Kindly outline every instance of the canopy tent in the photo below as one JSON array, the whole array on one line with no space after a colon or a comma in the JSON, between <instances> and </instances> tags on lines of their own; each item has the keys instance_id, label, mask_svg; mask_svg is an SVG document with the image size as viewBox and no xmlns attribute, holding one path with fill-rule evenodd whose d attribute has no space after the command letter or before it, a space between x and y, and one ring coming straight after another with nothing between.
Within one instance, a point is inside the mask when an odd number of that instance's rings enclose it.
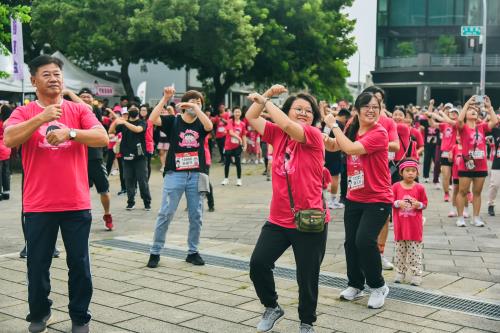
<instances>
[{"instance_id":1,"label":"canopy tent","mask_svg":"<svg viewBox=\"0 0 500 333\"><path fill-rule=\"evenodd\" d=\"M74 91L78 91L83 88L88 88L92 90L99 96L121 96L126 94L122 84L108 81L88 73L74 64L60 52L58 51L51 55L58 58L64 62L63 68L65 87Z\"/></svg>"},{"instance_id":2,"label":"canopy tent","mask_svg":"<svg viewBox=\"0 0 500 333\"><path fill-rule=\"evenodd\" d=\"M6 55L0 53L0 70L6 72L11 76L5 79L0 79L0 91L22 93L22 81L18 80L14 80L12 76L13 70L13 62L12 57L10 53ZM30 79L30 75L28 67L25 63L24 66L24 93L35 93L35 88L31 84Z\"/></svg>"}]
</instances>

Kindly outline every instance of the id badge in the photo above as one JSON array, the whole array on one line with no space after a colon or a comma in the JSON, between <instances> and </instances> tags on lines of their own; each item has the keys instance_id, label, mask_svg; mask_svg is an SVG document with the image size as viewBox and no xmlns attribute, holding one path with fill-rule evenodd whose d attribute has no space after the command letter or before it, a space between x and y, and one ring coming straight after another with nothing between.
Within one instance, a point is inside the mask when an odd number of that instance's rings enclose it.
<instances>
[{"instance_id":1,"label":"id badge","mask_svg":"<svg viewBox=\"0 0 500 333\"><path fill-rule=\"evenodd\" d=\"M450 157L450 153L448 151L444 151L441 153L441 157L444 158L448 158Z\"/></svg>"},{"instance_id":2,"label":"id badge","mask_svg":"<svg viewBox=\"0 0 500 333\"><path fill-rule=\"evenodd\" d=\"M194 151L196 152L175 153L176 170L180 171L185 170L199 169L199 159L198 152Z\"/></svg>"},{"instance_id":3,"label":"id badge","mask_svg":"<svg viewBox=\"0 0 500 333\"><path fill-rule=\"evenodd\" d=\"M498 149L497 149L496 153L496 157L499 158L500 158L500 148Z\"/></svg>"},{"instance_id":4,"label":"id badge","mask_svg":"<svg viewBox=\"0 0 500 333\"><path fill-rule=\"evenodd\" d=\"M225 127L218 127L217 131L220 133L226 132L225 131Z\"/></svg>"},{"instance_id":5,"label":"id badge","mask_svg":"<svg viewBox=\"0 0 500 333\"><path fill-rule=\"evenodd\" d=\"M470 156L472 156L473 159L483 159L485 158L485 154L484 151L480 150L474 150L476 151L471 151L469 152Z\"/></svg>"},{"instance_id":6,"label":"id badge","mask_svg":"<svg viewBox=\"0 0 500 333\"><path fill-rule=\"evenodd\" d=\"M395 158L395 152L388 152L388 157L389 161L393 161Z\"/></svg>"},{"instance_id":7,"label":"id badge","mask_svg":"<svg viewBox=\"0 0 500 333\"><path fill-rule=\"evenodd\" d=\"M351 173L353 174L348 175L348 186L351 190L355 190L364 188L364 173L362 170L358 170Z\"/></svg>"},{"instance_id":8,"label":"id badge","mask_svg":"<svg viewBox=\"0 0 500 333\"><path fill-rule=\"evenodd\" d=\"M240 142L239 140L234 137L231 137L230 143L231 142L233 144L239 144Z\"/></svg>"}]
</instances>

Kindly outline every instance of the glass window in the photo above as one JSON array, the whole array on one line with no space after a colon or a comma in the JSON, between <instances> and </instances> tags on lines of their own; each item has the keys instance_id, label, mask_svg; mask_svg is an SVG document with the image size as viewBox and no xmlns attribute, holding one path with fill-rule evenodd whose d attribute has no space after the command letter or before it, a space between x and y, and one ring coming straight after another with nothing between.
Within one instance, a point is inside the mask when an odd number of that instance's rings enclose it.
<instances>
[{"instance_id":1,"label":"glass window","mask_svg":"<svg viewBox=\"0 0 500 333\"><path fill-rule=\"evenodd\" d=\"M455 22L453 22L457 25L464 25L465 23L465 5L464 0L456 0L455 5Z\"/></svg>"},{"instance_id":2,"label":"glass window","mask_svg":"<svg viewBox=\"0 0 500 333\"><path fill-rule=\"evenodd\" d=\"M379 0L378 5L378 25L381 26L387 26L387 0Z\"/></svg>"},{"instance_id":3,"label":"glass window","mask_svg":"<svg viewBox=\"0 0 500 333\"><path fill-rule=\"evenodd\" d=\"M467 24L470 25L481 25L482 23L482 10L481 1L479 0L469 0L468 8L467 13Z\"/></svg>"},{"instance_id":4,"label":"glass window","mask_svg":"<svg viewBox=\"0 0 500 333\"><path fill-rule=\"evenodd\" d=\"M429 2L429 14L428 25L453 25L454 9L454 0L433 0Z\"/></svg>"},{"instance_id":5,"label":"glass window","mask_svg":"<svg viewBox=\"0 0 500 333\"><path fill-rule=\"evenodd\" d=\"M490 25L500 25L500 1L496 0L488 0L487 5L487 12L488 10L487 19L487 24Z\"/></svg>"},{"instance_id":6,"label":"glass window","mask_svg":"<svg viewBox=\"0 0 500 333\"><path fill-rule=\"evenodd\" d=\"M390 17L390 26L426 26L426 16L425 12L426 8L426 0L399 0L395 1L390 1L390 8L391 12Z\"/></svg>"}]
</instances>

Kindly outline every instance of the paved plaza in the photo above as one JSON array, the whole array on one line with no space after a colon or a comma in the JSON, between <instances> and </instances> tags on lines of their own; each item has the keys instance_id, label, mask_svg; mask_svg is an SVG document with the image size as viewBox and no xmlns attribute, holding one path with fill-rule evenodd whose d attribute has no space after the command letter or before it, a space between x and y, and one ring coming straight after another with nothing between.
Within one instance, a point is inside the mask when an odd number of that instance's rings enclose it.
<instances>
[{"instance_id":1,"label":"paved plaza","mask_svg":"<svg viewBox=\"0 0 500 333\"><path fill-rule=\"evenodd\" d=\"M113 195L112 208L116 229L112 232L105 231L102 221L102 210L96 192L92 192L94 221L91 234L92 267L94 291L91 307L93 315L91 332L254 332L262 310L247 272L239 267L227 268L208 259L205 267L196 267L169 255L162 256L158 269L145 268L148 254L143 251L151 241L160 198L162 178L158 171L153 171L150 183L153 198L152 211L144 211L139 200L134 211L125 211L126 198L115 196L119 188L118 176L110 177ZM390 299L382 310L370 310L366 308L367 297L354 303L343 302L338 299L339 288L321 285L316 327L318 332L500 332L500 217L488 217L483 207L483 216L487 224L483 229L474 227L456 228L454 219L446 218L450 204L442 202L442 193L426 184L430 207L424 212L427 219L424 229L424 263L425 275L420 288L392 285L393 272L384 272L390 287L401 295L400 300ZM211 258L228 258L247 263L268 211L272 185L262 175L262 165L243 165L243 187L236 187L234 179L229 186L221 187L222 169L218 164L211 171L217 211L205 214L200 251ZM26 262L17 255L23 244L20 220L20 175L12 177L13 189L10 201L0 202L0 332L27 332L27 323L23 320L27 313ZM67 272L62 241L57 246L63 251L60 259L54 259L51 272L54 312L57 322L51 326L49 332L69 332L70 322L67 312ZM322 269L324 276L338 279L345 278L344 234L342 220L343 210L333 211L333 220L329 227L327 250ZM452 311L443 306L427 306L405 295L404 290L409 294L454 296L453 300L474 301L478 304L495 308L496 320L473 314L469 311ZM279 301L285 308L285 319L276 326L275 332L298 332L297 287L294 279L277 278ZM186 250L187 216L184 199L169 230L166 246L173 251ZM276 263L279 268L294 268L294 259L290 250ZM388 258L392 256L393 243L391 235L386 249ZM112 244L137 244L126 249ZM55 180L54 191L59 186Z\"/></svg>"}]
</instances>

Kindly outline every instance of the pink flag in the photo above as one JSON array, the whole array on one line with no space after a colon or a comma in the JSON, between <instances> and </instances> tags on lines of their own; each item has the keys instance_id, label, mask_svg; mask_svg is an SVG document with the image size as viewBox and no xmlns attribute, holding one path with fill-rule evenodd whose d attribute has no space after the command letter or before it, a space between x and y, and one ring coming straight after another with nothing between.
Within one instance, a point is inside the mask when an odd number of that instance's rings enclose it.
<instances>
[{"instance_id":1,"label":"pink flag","mask_svg":"<svg viewBox=\"0 0 500 333\"><path fill-rule=\"evenodd\" d=\"M23 45L22 24L19 20L15 20L11 18L11 30L13 66L13 78L16 80L20 80L24 79L24 56Z\"/></svg>"}]
</instances>

